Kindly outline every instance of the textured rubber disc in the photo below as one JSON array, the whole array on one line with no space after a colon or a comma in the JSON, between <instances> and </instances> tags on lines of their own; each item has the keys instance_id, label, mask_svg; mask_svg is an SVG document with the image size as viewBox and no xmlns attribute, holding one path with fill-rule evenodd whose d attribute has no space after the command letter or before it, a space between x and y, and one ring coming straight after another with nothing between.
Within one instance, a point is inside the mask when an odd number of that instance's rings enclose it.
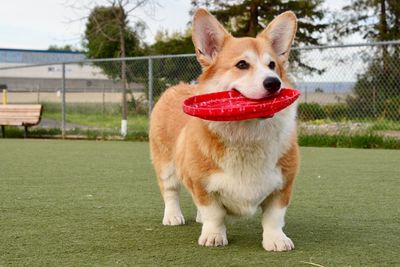
<instances>
[{"instance_id":1,"label":"textured rubber disc","mask_svg":"<svg viewBox=\"0 0 400 267\"><path fill-rule=\"evenodd\" d=\"M227 121L242 120L258 118L269 118L274 116L274 114L282 110L292 104L300 95L300 91L294 89L282 88L279 93L273 96L256 100L247 98L235 90L226 91L214 93L193 96L185 100L183 104L183 111L187 114L207 120L218 121Z\"/></svg>"}]
</instances>

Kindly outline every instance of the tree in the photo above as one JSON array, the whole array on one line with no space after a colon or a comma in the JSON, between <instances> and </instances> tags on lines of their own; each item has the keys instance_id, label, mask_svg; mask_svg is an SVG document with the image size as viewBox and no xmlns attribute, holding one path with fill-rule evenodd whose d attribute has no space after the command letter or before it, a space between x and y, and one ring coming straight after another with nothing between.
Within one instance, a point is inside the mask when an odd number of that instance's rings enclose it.
<instances>
[{"instance_id":1,"label":"tree","mask_svg":"<svg viewBox=\"0 0 400 267\"><path fill-rule=\"evenodd\" d=\"M94 8L89 16L85 32L86 46L88 51L87 55L92 58L107 57L118 57L125 58L128 56L136 56L141 54L140 41L138 37L143 30L145 23L136 23L136 31L130 27L128 17L134 11L147 5L153 5L155 2L151 0L108 0L108 6L98 6ZM126 60L121 60L121 63L119 75L123 86L122 101L122 111L121 134L126 136L127 124L127 71Z\"/></svg>"},{"instance_id":2,"label":"tree","mask_svg":"<svg viewBox=\"0 0 400 267\"><path fill-rule=\"evenodd\" d=\"M400 120L400 115L399 106L396 107L393 103L400 104L400 82L398 77L400 77L400 71L398 64L400 58L399 55L392 54L391 48L388 52L389 57L393 60L387 60L386 67L383 66L382 56L370 59L371 60L365 73L359 75L356 83L353 89L354 97L347 97L347 102L350 108L350 112L360 117L377 117L379 116L390 119L395 119Z\"/></svg>"},{"instance_id":3,"label":"tree","mask_svg":"<svg viewBox=\"0 0 400 267\"><path fill-rule=\"evenodd\" d=\"M158 31L155 37L155 43L149 47L152 54L158 55L175 54L187 54L194 53L194 46L192 41L191 30L187 29L185 32L181 33L178 32L170 33L167 30L163 31Z\"/></svg>"},{"instance_id":4,"label":"tree","mask_svg":"<svg viewBox=\"0 0 400 267\"><path fill-rule=\"evenodd\" d=\"M352 3L342 8L344 12L341 20L339 18L335 24L338 38L351 35L355 33L361 34L362 38L368 40L379 41L394 40L400 38L400 6L398 0L353 0L350 2Z\"/></svg>"},{"instance_id":5,"label":"tree","mask_svg":"<svg viewBox=\"0 0 400 267\"><path fill-rule=\"evenodd\" d=\"M398 65L400 58L400 46L381 45L374 48L372 53L365 52L364 59L369 63L365 73L359 75L356 83L353 89L354 97L348 97L347 102L353 111L361 116L381 116L400 119L400 112L393 107L392 103L398 103L400 96L400 83L398 79L400 72ZM371 41L381 41L396 40L400 39L400 7L397 0L353 0L350 5L344 7L343 9L347 15L336 24L337 31L341 37L351 35L355 33L361 34L362 38Z\"/></svg>"},{"instance_id":6,"label":"tree","mask_svg":"<svg viewBox=\"0 0 400 267\"><path fill-rule=\"evenodd\" d=\"M91 12L88 18L84 35L84 46L86 49L86 54L88 58L116 58L121 57L142 55L143 53L142 45L139 38L140 34L144 27L140 22L136 23L134 28L128 25L127 21L123 31L124 36L121 40L121 33L120 26L115 23L116 18L115 15L122 11L115 7L96 6ZM121 41L124 42L123 49L121 49L122 45Z\"/></svg>"},{"instance_id":7,"label":"tree","mask_svg":"<svg viewBox=\"0 0 400 267\"><path fill-rule=\"evenodd\" d=\"M86 26L84 44L88 58L110 58L131 57L144 55L146 52L146 48L142 43L140 39L145 27L142 22L138 22L131 28L126 21L127 26L124 30L125 35L123 39L124 43L124 53L122 53L121 46L120 30L119 27L115 22L115 14L119 11L114 11L115 7L109 7L99 6L94 8L89 16ZM112 62L116 65L110 65L110 62L96 62L95 64L102 68L105 74L106 74L113 79L119 79L125 82L129 82L133 81L134 77L133 73L125 71L127 70L126 64L130 64L130 62L123 61L119 62ZM136 67L132 67L128 69L139 69ZM123 66L122 62L125 62L125 66Z\"/></svg>"},{"instance_id":8,"label":"tree","mask_svg":"<svg viewBox=\"0 0 400 267\"><path fill-rule=\"evenodd\" d=\"M63 46L54 45L50 45L47 50L50 51L61 51L78 52L82 52L79 49L75 48L71 45L68 44Z\"/></svg>"},{"instance_id":9,"label":"tree","mask_svg":"<svg viewBox=\"0 0 400 267\"><path fill-rule=\"evenodd\" d=\"M291 9L298 17L298 30L296 34L295 42L298 45L318 45L322 35L323 31L327 28L327 24L322 22L324 18L325 13L322 7L323 0L289 0L285 1L279 0L232 0L228 1L224 0L192 0L192 13L198 6L206 6L212 14L216 16L233 35L239 37L246 36L250 36L254 37L278 14ZM321 73L323 70L315 68L306 64L300 60L300 50L292 50L291 59L291 63L293 67L302 69L310 72L317 71Z\"/></svg>"},{"instance_id":10,"label":"tree","mask_svg":"<svg viewBox=\"0 0 400 267\"><path fill-rule=\"evenodd\" d=\"M181 82L191 82L199 76L201 72L201 68L195 57L179 57L177 58L166 58L153 60L154 88L153 96L156 98L169 86ZM158 31L155 38L155 42L149 49L151 54L156 55L187 54L194 53L194 48L191 36L191 30L189 29L182 33L177 32L171 33L167 31Z\"/></svg>"}]
</instances>

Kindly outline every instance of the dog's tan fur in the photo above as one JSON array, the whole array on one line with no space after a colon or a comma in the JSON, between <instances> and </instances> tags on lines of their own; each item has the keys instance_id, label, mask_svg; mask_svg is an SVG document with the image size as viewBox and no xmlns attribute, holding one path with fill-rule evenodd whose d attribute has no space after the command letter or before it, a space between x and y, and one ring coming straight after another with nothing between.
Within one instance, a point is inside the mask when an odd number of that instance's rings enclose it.
<instances>
[{"instance_id":1,"label":"dog's tan fur","mask_svg":"<svg viewBox=\"0 0 400 267\"><path fill-rule=\"evenodd\" d=\"M163 94L152 111L150 129L150 145L152 158L161 192L165 200L174 198L174 192L179 192L179 184L170 181L170 177L175 176L180 180L191 193L195 203L200 207L206 207L220 202L219 193L208 189L211 179L214 175L225 171L221 164L233 146L220 134L210 129L210 122L186 115L182 111L182 101L191 96L208 92L209 82L229 73L229 77L241 76L242 70L233 67L247 49L260 57L267 52L276 63L275 71L285 85L290 85L283 66L288 54L278 56L270 38L267 27L257 38L235 38L230 35L218 24L209 18L209 13L201 9L195 14L195 21L207 17L218 31L221 36L215 36L215 51L211 51L207 56L204 51L196 50L198 59L203 68L203 72L199 78L197 85L180 84L170 88ZM298 170L299 162L299 154L296 131L293 129L281 156L277 160L276 165L282 172L282 186L269 195L265 195L265 199L260 205L264 209L273 203L280 207L284 208L288 206L290 199L294 180ZM201 41L194 30L193 39L197 49ZM292 13L286 13L289 20L295 19ZM177 218L177 223L164 223L167 224L181 224L184 220ZM291 250L289 244L282 250ZM216 241L210 245L222 245ZM255 69L249 69L249 73L257 71ZM282 49L287 51L291 46Z\"/></svg>"}]
</instances>

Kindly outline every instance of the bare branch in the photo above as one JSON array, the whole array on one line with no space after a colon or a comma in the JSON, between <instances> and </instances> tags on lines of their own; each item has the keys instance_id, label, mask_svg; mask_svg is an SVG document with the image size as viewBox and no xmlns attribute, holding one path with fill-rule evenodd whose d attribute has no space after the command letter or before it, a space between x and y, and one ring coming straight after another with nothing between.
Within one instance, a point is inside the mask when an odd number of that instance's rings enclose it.
<instances>
[{"instance_id":1,"label":"bare branch","mask_svg":"<svg viewBox=\"0 0 400 267\"><path fill-rule=\"evenodd\" d=\"M106 1L109 5L114 6L116 5L116 0L106 0Z\"/></svg>"},{"instance_id":2,"label":"bare branch","mask_svg":"<svg viewBox=\"0 0 400 267\"><path fill-rule=\"evenodd\" d=\"M131 12L145 4L147 1L148 0L140 0L142 1L138 1L135 6L134 6L125 12L128 14L132 13Z\"/></svg>"},{"instance_id":3,"label":"bare branch","mask_svg":"<svg viewBox=\"0 0 400 267\"><path fill-rule=\"evenodd\" d=\"M110 41L116 42L117 41L119 40L110 36L105 32L104 33L103 26L105 25L101 25L97 19L96 16L93 16L93 19L96 24L96 32L100 32L104 37Z\"/></svg>"}]
</instances>

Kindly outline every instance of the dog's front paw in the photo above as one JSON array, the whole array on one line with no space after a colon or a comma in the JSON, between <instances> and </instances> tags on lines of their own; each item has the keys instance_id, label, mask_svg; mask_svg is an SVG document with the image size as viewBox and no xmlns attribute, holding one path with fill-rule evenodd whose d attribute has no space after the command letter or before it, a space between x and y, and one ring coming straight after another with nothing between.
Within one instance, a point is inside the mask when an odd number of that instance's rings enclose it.
<instances>
[{"instance_id":1,"label":"dog's front paw","mask_svg":"<svg viewBox=\"0 0 400 267\"><path fill-rule=\"evenodd\" d=\"M289 251L294 249L294 245L291 239L289 238L280 230L281 231L277 231L265 232L264 231L262 244L265 250L270 251Z\"/></svg>"},{"instance_id":2,"label":"dog's front paw","mask_svg":"<svg viewBox=\"0 0 400 267\"><path fill-rule=\"evenodd\" d=\"M174 213L168 214L170 213L166 213L165 215L164 213L163 224L164 225L168 225L172 226L185 224L185 220L182 214L183 213Z\"/></svg>"},{"instance_id":3,"label":"dog's front paw","mask_svg":"<svg viewBox=\"0 0 400 267\"><path fill-rule=\"evenodd\" d=\"M198 241L198 244L202 246L224 246L228 244L228 243L225 226L223 229L219 230L215 229L214 231L212 230L205 230L203 229Z\"/></svg>"}]
</instances>

